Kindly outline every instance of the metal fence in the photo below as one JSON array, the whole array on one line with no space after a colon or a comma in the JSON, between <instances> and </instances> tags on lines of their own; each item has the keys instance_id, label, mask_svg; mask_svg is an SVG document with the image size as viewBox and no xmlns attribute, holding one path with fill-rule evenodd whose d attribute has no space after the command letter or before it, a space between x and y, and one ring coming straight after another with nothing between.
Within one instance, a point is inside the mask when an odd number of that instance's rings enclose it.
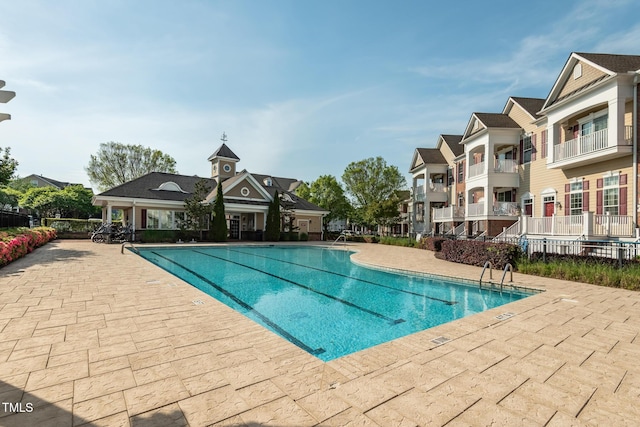
<instances>
[{"instance_id":1,"label":"metal fence","mask_svg":"<svg viewBox=\"0 0 640 427\"><path fill-rule=\"evenodd\" d=\"M534 254L540 256L546 261L547 255L565 255L587 257L596 257L617 260L621 263L627 261L637 259L640 255L640 242L634 241L592 240L586 240L576 239L572 240L540 239L535 239L522 238L518 239L514 239L510 243L518 244L525 253L531 258Z\"/></svg>"},{"instance_id":2,"label":"metal fence","mask_svg":"<svg viewBox=\"0 0 640 427\"><path fill-rule=\"evenodd\" d=\"M29 215L8 211L0 211L0 228L26 227L30 227L30 219Z\"/></svg>"}]
</instances>

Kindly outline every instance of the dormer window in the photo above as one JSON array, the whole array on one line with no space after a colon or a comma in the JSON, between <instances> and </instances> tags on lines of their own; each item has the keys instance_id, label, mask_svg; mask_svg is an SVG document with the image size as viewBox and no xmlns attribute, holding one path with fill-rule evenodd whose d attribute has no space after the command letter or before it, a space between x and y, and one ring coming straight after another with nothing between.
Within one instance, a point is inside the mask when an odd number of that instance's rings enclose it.
<instances>
[{"instance_id":1,"label":"dormer window","mask_svg":"<svg viewBox=\"0 0 640 427\"><path fill-rule=\"evenodd\" d=\"M188 193L182 189L181 188L177 183L170 181L168 182L164 182L157 188L153 190L162 191L171 191L175 192Z\"/></svg>"},{"instance_id":2,"label":"dormer window","mask_svg":"<svg viewBox=\"0 0 640 427\"><path fill-rule=\"evenodd\" d=\"M272 178L268 177L265 177L263 181L265 186L271 187L273 185Z\"/></svg>"}]
</instances>

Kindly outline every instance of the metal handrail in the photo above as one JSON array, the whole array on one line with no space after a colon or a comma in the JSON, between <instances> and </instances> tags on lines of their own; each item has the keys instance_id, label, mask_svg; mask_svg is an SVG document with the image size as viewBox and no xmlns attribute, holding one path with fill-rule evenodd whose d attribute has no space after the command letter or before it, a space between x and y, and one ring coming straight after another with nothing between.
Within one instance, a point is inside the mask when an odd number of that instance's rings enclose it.
<instances>
[{"instance_id":1,"label":"metal handrail","mask_svg":"<svg viewBox=\"0 0 640 427\"><path fill-rule=\"evenodd\" d=\"M125 245L129 244L134 252L137 254L139 254L139 250L136 248L132 242L130 242L126 241L128 242L123 242L121 246L121 254L124 254L124 251Z\"/></svg>"},{"instance_id":2,"label":"metal handrail","mask_svg":"<svg viewBox=\"0 0 640 427\"><path fill-rule=\"evenodd\" d=\"M339 238L343 238L345 247L347 243L346 236L345 234L340 234L336 240L331 244L331 248L332 247L341 239Z\"/></svg>"},{"instance_id":3,"label":"metal handrail","mask_svg":"<svg viewBox=\"0 0 640 427\"><path fill-rule=\"evenodd\" d=\"M486 261L483 267L479 282L479 287L481 288L482 283L482 279L485 272L487 266L489 266L490 276L490 280L492 280L492 265L490 261Z\"/></svg>"},{"instance_id":4,"label":"metal handrail","mask_svg":"<svg viewBox=\"0 0 640 427\"><path fill-rule=\"evenodd\" d=\"M509 263L508 262L505 266L503 273L503 274L500 285L501 287L501 291L502 293L503 285L503 284L507 271L510 271L510 282L513 282L513 268L511 264Z\"/></svg>"}]
</instances>

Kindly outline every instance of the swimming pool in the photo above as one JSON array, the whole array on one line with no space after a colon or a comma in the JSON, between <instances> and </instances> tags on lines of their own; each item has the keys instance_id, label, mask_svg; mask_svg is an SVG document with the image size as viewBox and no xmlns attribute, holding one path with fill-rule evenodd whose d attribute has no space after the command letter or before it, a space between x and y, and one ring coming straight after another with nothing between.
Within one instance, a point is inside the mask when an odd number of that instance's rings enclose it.
<instances>
[{"instance_id":1,"label":"swimming pool","mask_svg":"<svg viewBox=\"0 0 640 427\"><path fill-rule=\"evenodd\" d=\"M422 330L524 298L532 294L523 292L497 292L440 278L382 271L359 266L350 261L351 252L311 246L216 246L218 247L140 248L139 253L143 257L269 329L322 360L327 361Z\"/></svg>"}]
</instances>

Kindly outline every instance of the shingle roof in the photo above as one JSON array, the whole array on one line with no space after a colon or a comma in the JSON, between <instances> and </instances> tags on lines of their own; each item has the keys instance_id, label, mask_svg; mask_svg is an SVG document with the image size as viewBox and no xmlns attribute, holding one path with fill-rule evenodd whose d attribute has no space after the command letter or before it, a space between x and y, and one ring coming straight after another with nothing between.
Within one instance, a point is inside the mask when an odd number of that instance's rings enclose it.
<instances>
[{"instance_id":1,"label":"shingle roof","mask_svg":"<svg viewBox=\"0 0 640 427\"><path fill-rule=\"evenodd\" d=\"M640 70L640 56L636 55L603 54L597 53L584 53L576 52L575 54L604 68L617 73L623 73Z\"/></svg>"},{"instance_id":2,"label":"shingle roof","mask_svg":"<svg viewBox=\"0 0 640 427\"><path fill-rule=\"evenodd\" d=\"M210 162L213 158L218 157L220 157L232 159L240 160L238 156L225 144L223 143L208 159Z\"/></svg>"},{"instance_id":3,"label":"shingle roof","mask_svg":"<svg viewBox=\"0 0 640 427\"><path fill-rule=\"evenodd\" d=\"M545 102L545 99L537 98L513 97L510 97L515 101L532 116L535 118L539 118L543 116L537 114L542 108Z\"/></svg>"},{"instance_id":4,"label":"shingle roof","mask_svg":"<svg viewBox=\"0 0 640 427\"><path fill-rule=\"evenodd\" d=\"M440 150L433 148L417 148L418 153L423 160L425 164L445 164L447 163L445 159Z\"/></svg>"},{"instance_id":5,"label":"shingle roof","mask_svg":"<svg viewBox=\"0 0 640 427\"><path fill-rule=\"evenodd\" d=\"M443 140L449 147L453 153L456 157L464 153L464 147L460 143L463 137L462 135L441 135Z\"/></svg>"},{"instance_id":6,"label":"shingle roof","mask_svg":"<svg viewBox=\"0 0 640 427\"><path fill-rule=\"evenodd\" d=\"M216 188L217 183L214 179L195 176L188 176L175 174L156 172L152 172L143 176L108 190L97 196L104 196L148 199L157 200L183 201L192 194L195 188L195 184L202 179L206 180L212 190ZM185 192L158 190L159 186L166 182L174 182Z\"/></svg>"},{"instance_id":7,"label":"shingle roof","mask_svg":"<svg viewBox=\"0 0 640 427\"><path fill-rule=\"evenodd\" d=\"M505 114L497 113L473 113L487 128L521 128L512 118Z\"/></svg>"}]
</instances>

